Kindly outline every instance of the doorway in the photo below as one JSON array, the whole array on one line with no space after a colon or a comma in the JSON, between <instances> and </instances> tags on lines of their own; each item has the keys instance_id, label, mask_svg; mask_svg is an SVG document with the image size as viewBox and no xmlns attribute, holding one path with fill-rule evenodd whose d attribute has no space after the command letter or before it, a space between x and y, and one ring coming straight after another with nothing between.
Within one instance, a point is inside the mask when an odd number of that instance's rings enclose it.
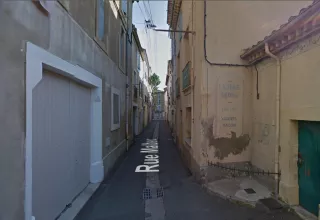
<instances>
[{"instance_id":1,"label":"doorway","mask_svg":"<svg viewBox=\"0 0 320 220\"><path fill-rule=\"evenodd\" d=\"M320 139L320 122L300 121L299 123L298 144L299 142L298 164L298 169L299 197L300 205L307 210L312 213L318 216L318 206L320 203Z\"/></svg>"}]
</instances>

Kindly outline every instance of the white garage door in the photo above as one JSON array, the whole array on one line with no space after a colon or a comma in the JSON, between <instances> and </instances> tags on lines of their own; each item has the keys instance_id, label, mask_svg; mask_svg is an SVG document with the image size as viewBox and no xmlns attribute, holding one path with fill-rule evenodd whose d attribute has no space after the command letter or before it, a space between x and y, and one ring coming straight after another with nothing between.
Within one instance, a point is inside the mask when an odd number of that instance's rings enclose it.
<instances>
[{"instance_id":1,"label":"white garage door","mask_svg":"<svg viewBox=\"0 0 320 220\"><path fill-rule=\"evenodd\" d=\"M85 87L59 75L45 71L42 80L33 90L33 102L32 109L33 125L32 161L33 179L33 214L37 220L54 220L63 210L86 186L89 182L90 156L90 89Z\"/></svg>"}]
</instances>

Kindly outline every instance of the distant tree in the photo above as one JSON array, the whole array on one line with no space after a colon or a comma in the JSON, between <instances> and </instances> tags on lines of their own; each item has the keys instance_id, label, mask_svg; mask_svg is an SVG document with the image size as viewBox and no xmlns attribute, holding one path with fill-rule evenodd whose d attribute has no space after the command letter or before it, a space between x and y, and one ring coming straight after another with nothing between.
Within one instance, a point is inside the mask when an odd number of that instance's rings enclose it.
<instances>
[{"instance_id":1,"label":"distant tree","mask_svg":"<svg viewBox=\"0 0 320 220\"><path fill-rule=\"evenodd\" d=\"M152 90L152 94L158 90L158 86L161 82L159 76L155 73L153 73L149 78L148 80L149 84L150 85Z\"/></svg>"}]
</instances>

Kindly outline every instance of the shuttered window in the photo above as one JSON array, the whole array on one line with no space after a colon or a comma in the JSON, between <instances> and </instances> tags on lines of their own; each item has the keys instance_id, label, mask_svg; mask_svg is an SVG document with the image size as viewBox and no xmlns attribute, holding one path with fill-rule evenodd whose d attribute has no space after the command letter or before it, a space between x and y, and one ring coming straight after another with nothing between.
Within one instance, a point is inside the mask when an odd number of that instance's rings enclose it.
<instances>
[{"instance_id":1,"label":"shuttered window","mask_svg":"<svg viewBox=\"0 0 320 220\"><path fill-rule=\"evenodd\" d=\"M178 29L176 30L182 31L183 30L182 15L182 11L179 12L178 23ZM178 32L179 40L183 39L182 38L182 32Z\"/></svg>"},{"instance_id":2,"label":"shuttered window","mask_svg":"<svg viewBox=\"0 0 320 220\"><path fill-rule=\"evenodd\" d=\"M112 88L111 91L111 106L112 104L111 111L111 130L116 130L116 129L120 128L120 90L116 89L117 88Z\"/></svg>"},{"instance_id":3,"label":"shuttered window","mask_svg":"<svg viewBox=\"0 0 320 220\"><path fill-rule=\"evenodd\" d=\"M183 80L182 78L183 82L182 80L183 89L188 88L186 87L190 86L190 63L189 61L183 70L182 72Z\"/></svg>"}]
</instances>

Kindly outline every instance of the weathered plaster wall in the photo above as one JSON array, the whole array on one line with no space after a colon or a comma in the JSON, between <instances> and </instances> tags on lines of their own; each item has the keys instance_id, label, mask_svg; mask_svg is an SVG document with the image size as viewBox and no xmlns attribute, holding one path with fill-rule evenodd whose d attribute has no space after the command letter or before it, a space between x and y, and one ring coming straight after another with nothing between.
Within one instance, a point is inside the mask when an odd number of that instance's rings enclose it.
<instances>
[{"instance_id":1,"label":"weathered plaster wall","mask_svg":"<svg viewBox=\"0 0 320 220\"><path fill-rule=\"evenodd\" d=\"M0 65L1 69L0 80L1 87L0 104L0 143L1 148L0 161L0 172L3 180L0 184L0 219L23 219L24 213L24 151L25 129L25 59L24 42L29 41L72 63L77 64L98 76L104 80L103 95L103 153L106 172L112 167L114 162L125 148L125 140L124 108L121 109L121 128L110 133L110 96L111 85L121 90L121 106L125 106L125 84L126 76L120 72L118 67L92 39L92 22L94 15L93 10L81 10L87 7L91 8L91 1L71 2L71 12L83 27L79 26L57 2L48 1L49 17L44 16L30 1L0 1L0 24L6 31L0 31ZM117 34L115 30L111 29L114 34L112 44L116 45ZM110 145L105 144L110 136ZM111 25L116 25L115 21ZM82 8L79 12L78 7Z\"/></svg>"},{"instance_id":2,"label":"weathered plaster wall","mask_svg":"<svg viewBox=\"0 0 320 220\"><path fill-rule=\"evenodd\" d=\"M320 41L320 35L318 34L290 47L280 55L282 57L281 98L280 133L280 144L281 148L280 161L281 176L280 189L280 194L285 200L291 204L298 204L298 170L297 165L298 143L298 120L316 121L320 121L320 101L318 95L320 92L320 77L319 73L320 51L319 45Z\"/></svg>"},{"instance_id":3,"label":"weathered plaster wall","mask_svg":"<svg viewBox=\"0 0 320 220\"><path fill-rule=\"evenodd\" d=\"M201 144L204 156L203 160L207 162L241 162L250 160L251 122L252 105L251 90L252 77L245 68L213 67L205 63L204 76L202 83L202 97L203 97L201 122L203 134Z\"/></svg>"},{"instance_id":4,"label":"weathered plaster wall","mask_svg":"<svg viewBox=\"0 0 320 220\"><path fill-rule=\"evenodd\" d=\"M252 151L251 160L252 164L256 166L261 169L268 170L274 172L275 166L275 157L276 137L275 133L276 127L276 66L274 62L270 62L270 60L265 60L257 65L257 71L253 66L251 69L251 73L253 77L252 84L252 99L253 103L252 118L252 129L253 129L251 141ZM259 100L257 97L257 92L259 95ZM258 73L258 79L256 78Z\"/></svg>"},{"instance_id":5,"label":"weathered plaster wall","mask_svg":"<svg viewBox=\"0 0 320 220\"><path fill-rule=\"evenodd\" d=\"M279 28L281 24L283 24L287 22L290 16L297 15L301 8L311 5L312 1L207 1L207 31L208 43L207 47L210 48L207 52L209 60L225 63L239 63L243 62L240 57L242 50L252 46L269 34L274 30ZM203 14L198 14L196 15L202 17L202 26L203 24Z\"/></svg>"},{"instance_id":6,"label":"weathered plaster wall","mask_svg":"<svg viewBox=\"0 0 320 220\"><path fill-rule=\"evenodd\" d=\"M272 111L264 115L267 110L262 108L254 99L254 71L243 67L231 67L212 65L205 61L203 63L201 92L202 96L202 109L201 118L202 126L201 147L204 155L201 159L201 163L214 162L232 162L251 161L263 168L272 168L274 156L269 157L263 161L259 161L260 155L267 155L275 151L272 149L264 149L262 145L268 143L257 136L266 123L272 136L267 138L270 146L274 140L272 122ZM303 1L294 2L250 1L239 1L235 2L225 1L207 1L206 5L207 17L207 23L206 30L207 38L206 46L207 58L210 62L219 63L244 64L240 57L242 50L254 44L268 35L282 24L287 22L289 17L298 13L300 9L311 3ZM196 17L198 26L203 27L204 21L204 3L196 2L197 8ZM270 90L263 85L262 92L263 105L269 110L273 107L267 103L273 102L272 93L267 95ZM204 30L197 30L198 45L203 45ZM199 55L204 56L204 51ZM252 113L256 107L256 113ZM272 76L268 81L273 80Z\"/></svg>"}]
</instances>

